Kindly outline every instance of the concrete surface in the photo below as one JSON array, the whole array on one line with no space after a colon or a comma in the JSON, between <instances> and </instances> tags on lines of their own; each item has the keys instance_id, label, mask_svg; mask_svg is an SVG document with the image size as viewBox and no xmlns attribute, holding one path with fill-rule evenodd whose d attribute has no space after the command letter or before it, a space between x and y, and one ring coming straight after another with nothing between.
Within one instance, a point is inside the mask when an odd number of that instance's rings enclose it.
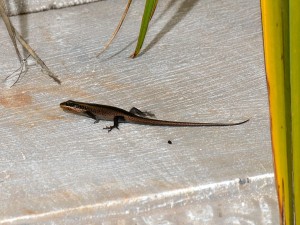
<instances>
[{"instance_id":1,"label":"concrete surface","mask_svg":"<svg viewBox=\"0 0 300 225\"><path fill-rule=\"evenodd\" d=\"M110 49L97 59L96 54L109 37L117 24L126 1L111 0L14 17L12 21L48 66L62 80L62 85L58 85L49 78L29 59L29 70L14 88L7 88L5 83L1 81L0 108L0 224L278 224L277 196L275 191L270 140L267 90L265 78L259 1L174 0L160 1L153 20L141 56L133 60L128 57L133 52L145 1L135 1L118 38ZM112 123L104 121L94 125L91 119L65 113L59 108L59 103L69 99L112 105L127 109L133 106L156 113L156 118L181 121L216 122L233 122L251 118L248 123L234 127L171 128L121 124L120 131L116 130L109 133L101 128ZM0 74L2 81L19 66L12 46L2 20L0 26Z\"/></svg>"}]
</instances>

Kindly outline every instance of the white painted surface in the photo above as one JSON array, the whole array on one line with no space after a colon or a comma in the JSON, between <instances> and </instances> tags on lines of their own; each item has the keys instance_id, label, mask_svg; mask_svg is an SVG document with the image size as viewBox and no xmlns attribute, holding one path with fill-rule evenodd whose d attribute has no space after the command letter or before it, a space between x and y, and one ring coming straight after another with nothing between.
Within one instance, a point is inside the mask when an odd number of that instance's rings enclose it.
<instances>
[{"instance_id":1,"label":"white painted surface","mask_svg":"<svg viewBox=\"0 0 300 225\"><path fill-rule=\"evenodd\" d=\"M193 0L161 1L153 19L141 56L133 60L128 57L133 51L144 6L142 1L135 1L118 38L107 52L98 59L94 57L109 37L117 23L126 1L111 0L73 7L14 17L13 22L49 67L62 81L62 85L57 85L34 65L15 87L8 89L2 82L0 100L0 224L95 224L217 224L278 224L277 198L275 193L269 130L267 91L264 70L259 1L201 1ZM233 122L250 118L250 122L237 127L181 128L152 127L126 124L120 124L120 130L109 133L101 128L111 123L103 121L95 125L91 119L65 113L59 107L59 103L68 99L107 104L129 109L133 106L155 113L158 119L207 122ZM15 54L6 32L0 32L0 74L3 79L18 67ZM5 30L1 20L0 29ZM168 140L174 142L170 146Z\"/></svg>"}]
</instances>

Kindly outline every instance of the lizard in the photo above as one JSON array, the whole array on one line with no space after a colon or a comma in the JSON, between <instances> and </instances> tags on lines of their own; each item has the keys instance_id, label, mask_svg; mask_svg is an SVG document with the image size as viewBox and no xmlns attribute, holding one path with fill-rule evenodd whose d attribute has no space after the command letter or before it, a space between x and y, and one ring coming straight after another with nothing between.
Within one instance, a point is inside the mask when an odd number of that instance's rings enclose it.
<instances>
[{"instance_id":1,"label":"lizard","mask_svg":"<svg viewBox=\"0 0 300 225\"><path fill-rule=\"evenodd\" d=\"M101 120L106 120L114 122L112 126L108 126L102 129L107 129L109 133L113 128L119 129L119 123L131 123L143 125L161 126L182 127L191 127L214 126L231 126L240 125L245 123L249 121L249 119L240 122L234 123L212 123L190 122L182 122L162 120L147 118L147 116L152 116L153 118L154 114L147 112L143 112L138 109L134 107L129 111L119 108L113 106L105 105L90 103L81 102L70 100L60 103L60 106L63 110L77 114L89 117L96 121L93 123L97 123Z\"/></svg>"}]
</instances>

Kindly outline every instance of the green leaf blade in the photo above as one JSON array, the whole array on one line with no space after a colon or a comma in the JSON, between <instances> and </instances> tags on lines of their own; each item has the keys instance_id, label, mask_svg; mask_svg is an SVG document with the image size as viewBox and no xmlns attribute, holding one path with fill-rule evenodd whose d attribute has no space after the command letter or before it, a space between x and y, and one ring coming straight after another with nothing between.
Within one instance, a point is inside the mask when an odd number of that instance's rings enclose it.
<instances>
[{"instance_id":1,"label":"green leaf blade","mask_svg":"<svg viewBox=\"0 0 300 225\"><path fill-rule=\"evenodd\" d=\"M144 42L145 38L148 28L150 21L155 11L158 1L159 0L146 0L146 2L144 12L140 29L138 40L135 51L134 52L131 56L133 58L134 58L139 54Z\"/></svg>"}]
</instances>

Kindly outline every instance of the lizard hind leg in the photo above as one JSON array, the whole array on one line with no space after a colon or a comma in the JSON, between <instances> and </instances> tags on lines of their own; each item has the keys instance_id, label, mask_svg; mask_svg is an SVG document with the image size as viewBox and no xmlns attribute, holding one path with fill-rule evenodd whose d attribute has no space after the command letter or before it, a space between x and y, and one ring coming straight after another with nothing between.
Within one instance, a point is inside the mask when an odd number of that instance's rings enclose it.
<instances>
[{"instance_id":1,"label":"lizard hind leg","mask_svg":"<svg viewBox=\"0 0 300 225\"><path fill-rule=\"evenodd\" d=\"M142 117L154 117L156 116L152 113L148 111L142 111L138 109L135 107L133 107L129 112L135 115Z\"/></svg>"}]
</instances>

